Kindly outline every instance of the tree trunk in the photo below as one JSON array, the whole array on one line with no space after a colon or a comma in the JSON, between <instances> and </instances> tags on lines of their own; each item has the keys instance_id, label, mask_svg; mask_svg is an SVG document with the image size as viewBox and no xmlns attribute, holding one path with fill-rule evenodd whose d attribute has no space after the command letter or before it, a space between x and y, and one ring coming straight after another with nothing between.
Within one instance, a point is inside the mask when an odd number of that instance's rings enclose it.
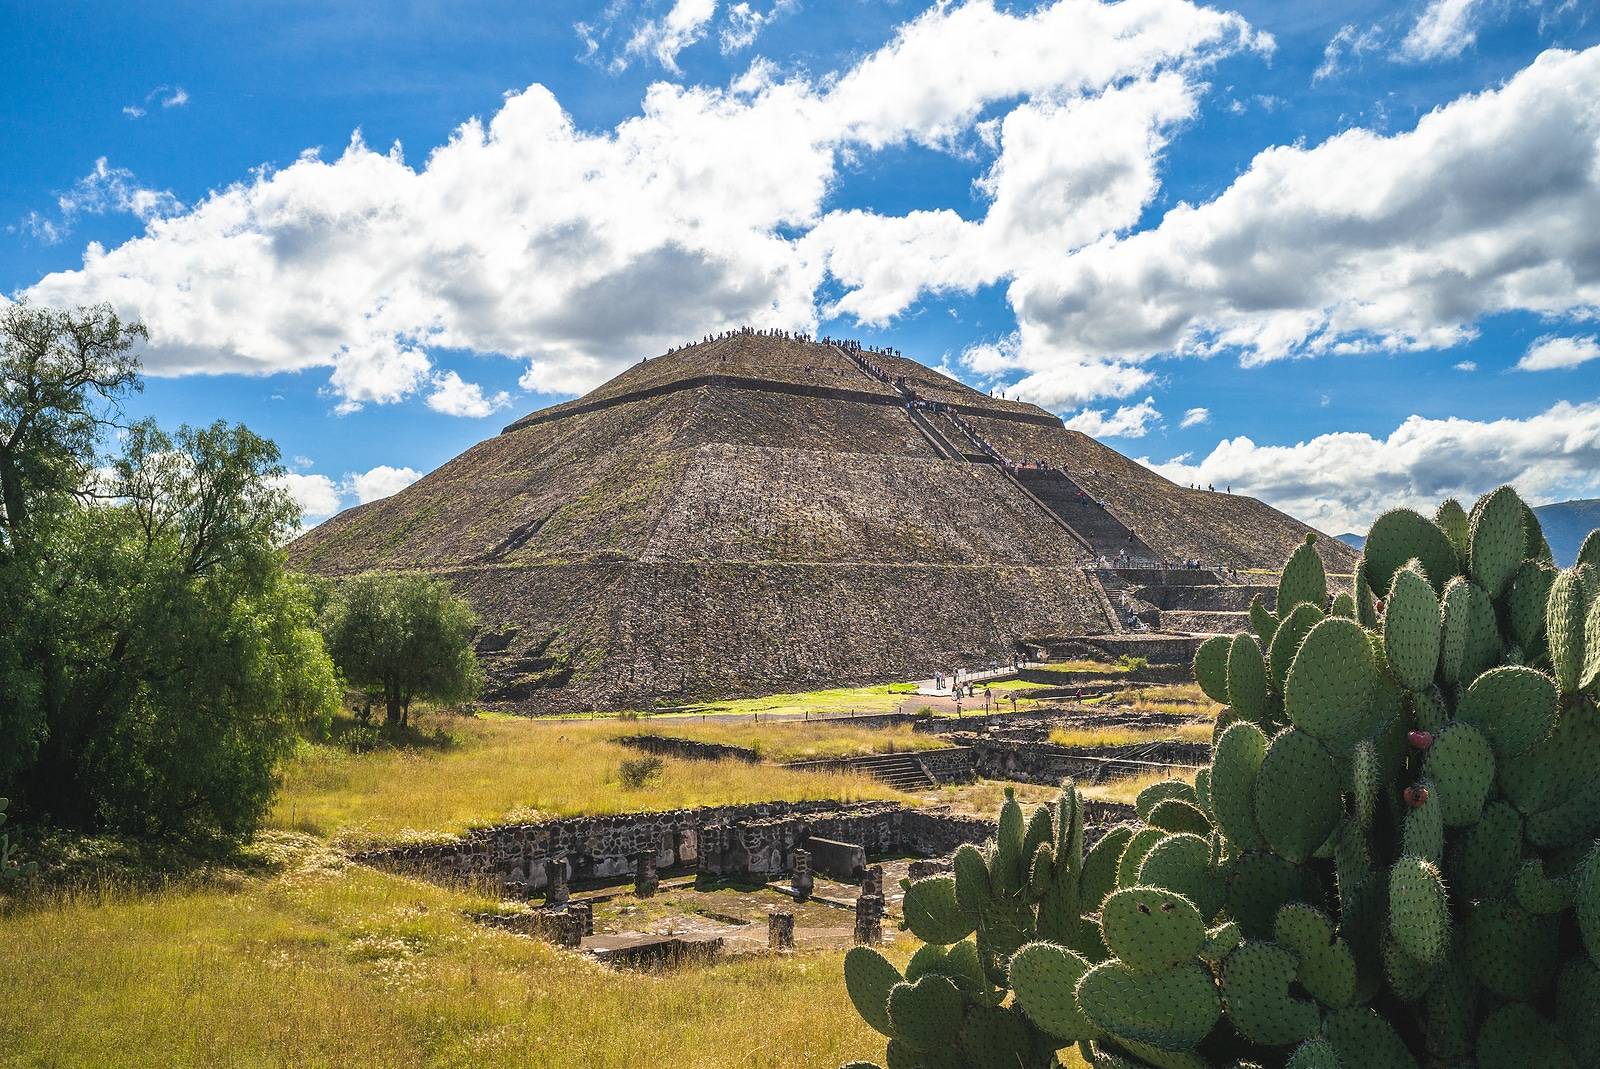
<instances>
[{"instance_id":1,"label":"tree trunk","mask_svg":"<svg viewBox=\"0 0 1600 1069\"><path fill-rule=\"evenodd\" d=\"M386 727L397 728L403 726L403 705L397 698L386 698Z\"/></svg>"}]
</instances>

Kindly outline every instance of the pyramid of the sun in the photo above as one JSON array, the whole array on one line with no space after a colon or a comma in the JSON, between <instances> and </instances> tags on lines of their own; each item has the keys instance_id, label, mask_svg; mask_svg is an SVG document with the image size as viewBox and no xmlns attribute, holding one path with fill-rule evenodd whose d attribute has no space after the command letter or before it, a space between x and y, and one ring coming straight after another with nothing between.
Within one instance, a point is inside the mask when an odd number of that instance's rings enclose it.
<instances>
[{"instance_id":1,"label":"pyramid of the sun","mask_svg":"<svg viewBox=\"0 0 1600 1069\"><path fill-rule=\"evenodd\" d=\"M760 692L919 675L1010 653L1019 638L1104 631L1108 602L1083 569L1103 554L1276 567L1308 528L1251 498L1181 488L1028 404L991 398L909 359L755 333L738 333L640 363L582 398L532 413L392 497L347 510L304 535L289 549L293 566L332 577L368 571L424 571L444 577L477 607L486 629L479 643L494 703L531 709L592 707L686 695ZM1321 539L1329 563L1347 571L1352 555L1341 543Z\"/></svg>"}]
</instances>

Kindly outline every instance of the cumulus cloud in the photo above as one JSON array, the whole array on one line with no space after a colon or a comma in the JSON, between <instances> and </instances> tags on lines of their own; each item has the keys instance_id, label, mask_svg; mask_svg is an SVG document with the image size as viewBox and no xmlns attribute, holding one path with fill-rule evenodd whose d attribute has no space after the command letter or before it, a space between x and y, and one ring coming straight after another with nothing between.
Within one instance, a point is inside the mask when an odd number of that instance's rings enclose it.
<instances>
[{"instance_id":1,"label":"cumulus cloud","mask_svg":"<svg viewBox=\"0 0 1600 1069\"><path fill-rule=\"evenodd\" d=\"M1461 498L1466 504L1499 484L1510 483L1533 502L1600 496L1600 401L1579 403L1561 402L1530 418L1483 421L1410 417L1384 439L1360 432L1331 433L1288 446L1262 446L1245 437L1222 440L1204 459L1193 463L1181 459L1162 464L1141 460L1175 482L1231 485L1234 491L1255 496L1330 533L1365 529L1381 511L1404 504L1428 511L1448 495Z\"/></svg>"},{"instance_id":2,"label":"cumulus cloud","mask_svg":"<svg viewBox=\"0 0 1600 1069\"><path fill-rule=\"evenodd\" d=\"M1063 421L1066 427L1097 438L1109 437L1138 438L1145 436L1152 423L1159 423L1161 415L1155 406L1153 397L1147 397L1142 401L1134 405L1120 407L1108 415L1104 409L1086 409Z\"/></svg>"},{"instance_id":3,"label":"cumulus cloud","mask_svg":"<svg viewBox=\"0 0 1600 1069\"><path fill-rule=\"evenodd\" d=\"M387 465L379 465L363 473L347 473L340 485L343 493L354 497L358 505L390 496L421 478L423 474L409 467L395 467Z\"/></svg>"},{"instance_id":4,"label":"cumulus cloud","mask_svg":"<svg viewBox=\"0 0 1600 1069\"><path fill-rule=\"evenodd\" d=\"M1034 329L1041 344L1069 356L1138 360L1158 353L1207 354L1236 347L1248 364L1294 355L1448 347L1472 336L1478 317L1507 310L1583 315L1600 308L1600 109L1600 47L1580 53L1549 51L1499 89L1459 99L1424 117L1412 131L1385 137L1364 129L1348 130L1315 147L1287 146L1268 149L1218 198L1201 206L1177 206L1156 227L1124 237L1107 237L1073 255L1049 279L1018 278L1009 291L1024 330Z\"/></svg>"},{"instance_id":5,"label":"cumulus cloud","mask_svg":"<svg viewBox=\"0 0 1600 1069\"><path fill-rule=\"evenodd\" d=\"M757 10L751 3L742 0L731 5L726 12L723 29L718 33L722 54L730 54L749 47L771 22L790 13L799 7L799 0L775 0L766 11Z\"/></svg>"},{"instance_id":6,"label":"cumulus cloud","mask_svg":"<svg viewBox=\"0 0 1600 1069\"><path fill-rule=\"evenodd\" d=\"M340 510L340 495L332 480L323 475L289 472L282 476L283 486L300 507L302 525L331 515Z\"/></svg>"},{"instance_id":7,"label":"cumulus cloud","mask_svg":"<svg viewBox=\"0 0 1600 1069\"><path fill-rule=\"evenodd\" d=\"M53 219L35 211L24 218L22 227L46 244L54 244L66 236L80 216L101 215L113 212L131 214L145 223L183 211L183 205L172 192L142 187L130 169L110 166L106 157L99 157L90 172L76 181L72 187L56 196L57 216Z\"/></svg>"},{"instance_id":8,"label":"cumulus cloud","mask_svg":"<svg viewBox=\"0 0 1600 1069\"><path fill-rule=\"evenodd\" d=\"M931 8L840 75L780 75L760 64L726 88L652 84L637 114L604 131L580 130L543 85L510 94L488 121L469 120L419 165L354 138L331 159L311 150L281 169L262 168L183 211L151 213L142 235L110 250L90 245L79 269L46 275L27 295L55 305L107 299L152 332L142 357L151 375L333 368L328 388L342 410L439 391L427 353L432 346L496 354L526 362L524 389L576 393L682 339L736 324L811 330L819 319L814 296L830 271L852 280L839 311L869 319L890 316L917 292L1044 270L1052 257L1134 224L1155 191L1156 155L1196 105L1196 80L1211 61L1244 48L1271 48L1240 17L1179 0L1058 0L1021 13L972 0ZM842 161L906 142L966 154L996 106L1006 113L994 130L999 155L979 188L989 205L971 252L958 246L972 232L962 219L859 220L874 230L875 250L823 211ZM1077 359L1029 326L1003 372L1058 405L1131 394L1150 376L1117 360ZM674 4L683 33L705 30L715 4ZM882 275L870 260L891 254L930 259ZM1094 395L1072 380L1079 369L1111 391Z\"/></svg>"},{"instance_id":9,"label":"cumulus cloud","mask_svg":"<svg viewBox=\"0 0 1600 1069\"><path fill-rule=\"evenodd\" d=\"M1453 369L1465 373L1471 373L1478 371L1478 364L1474 361L1468 360L1464 360L1453 365Z\"/></svg>"},{"instance_id":10,"label":"cumulus cloud","mask_svg":"<svg viewBox=\"0 0 1600 1069\"><path fill-rule=\"evenodd\" d=\"M1205 407L1193 407L1186 411L1180 422L1180 429L1207 424L1211 418L1210 410Z\"/></svg>"},{"instance_id":11,"label":"cumulus cloud","mask_svg":"<svg viewBox=\"0 0 1600 1069\"><path fill-rule=\"evenodd\" d=\"M425 401L430 409L449 415L474 418L481 418L508 407L511 402L511 395L503 390L487 397L480 385L464 381L455 371L447 371L432 378L432 391Z\"/></svg>"},{"instance_id":12,"label":"cumulus cloud","mask_svg":"<svg viewBox=\"0 0 1600 1069\"><path fill-rule=\"evenodd\" d=\"M1515 367L1523 371L1537 371L1574 368L1586 362L1600 358L1600 336L1575 337L1547 336L1536 339Z\"/></svg>"},{"instance_id":13,"label":"cumulus cloud","mask_svg":"<svg viewBox=\"0 0 1600 1069\"><path fill-rule=\"evenodd\" d=\"M1456 57L1476 40L1477 22L1484 6L1481 0L1431 0L1400 44L1400 56L1408 60L1425 61Z\"/></svg>"},{"instance_id":14,"label":"cumulus cloud","mask_svg":"<svg viewBox=\"0 0 1600 1069\"><path fill-rule=\"evenodd\" d=\"M1361 57L1382 47L1384 36L1383 30L1377 25L1370 26L1365 30L1358 30L1354 24L1343 24L1325 46L1322 61L1313 74L1312 82L1316 83L1336 76Z\"/></svg>"},{"instance_id":15,"label":"cumulus cloud","mask_svg":"<svg viewBox=\"0 0 1600 1069\"><path fill-rule=\"evenodd\" d=\"M677 55L701 39L715 14L716 0L675 0L663 18L643 20L635 29L614 66L625 66L629 57L652 57L665 69L678 74Z\"/></svg>"}]
</instances>

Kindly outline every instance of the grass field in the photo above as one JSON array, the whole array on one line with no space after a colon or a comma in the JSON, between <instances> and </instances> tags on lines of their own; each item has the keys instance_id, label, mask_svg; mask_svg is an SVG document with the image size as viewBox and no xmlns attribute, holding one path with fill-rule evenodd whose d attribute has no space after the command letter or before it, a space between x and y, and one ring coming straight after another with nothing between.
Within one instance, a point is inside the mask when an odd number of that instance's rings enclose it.
<instances>
[{"instance_id":1,"label":"grass field","mask_svg":"<svg viewBox=\"0 0 1600 1069\"><path fill-rule=\"evenodd\" d=\"M305 742L284 769L284 786L267 821L272 829L312 833L345 847L450 836L473 826L562 816L670 809L751 801L833 798L847 801L903 797L866 776L799 772L731 760L713 763L666 758L660 775L639 789L626 788L617 774L622 762L641 754L612 740L632 728L615 722L543 721L512 717L423 718L424 745L357 754L335 744Z\"/></svg>"},{"instance_id":2,"label":"grass field","mask_svg":"<svg viewBox=\"0 0 1600 1069\"><path fill-rule=\"evenodd\" d=\"M913 731L909 723L881 729L854 728L847 724L826 724L786 721L773 723L646 723L639 726L640 732L692 739L697 741L739 746L755 750L764 760L782 762L935 749L950 745L937 735Z\"/></svg>"},{"instance_id":3,"label":"grass field","mask_svg":"<svg viewBox=\"0 0 1600 1069\"><path fill-rule=\"evenodd\" d=\"M1130 725L1116 725L1101 727L1057 727L1051 731L1049 738L1050 744L1067 747L1111 747L1173 739L1185 742L1210 743L1213 726L1207 724L1185 724L1167 727L1141 728Z\"/></svg>"},{"instance_id":4,"label":"grass field","mask_svg":"<svg viewBox=\"0 0 1600 1069\"><path fill-rule=\"evenodd\" d=\"M614 972L539 942L475 926L461 914L482 904L467 895L346 865L313 837L272 832L261 843L282 868L271 876L227 878L152 893L67 896L50 907L0 917L0 1064L72 1068L108 1066L248 1067L610 1067L631 1069L662 1064L733 1069L832 1067L856 1057L881 1056L881 1042L848 1006L837 951L729 960L684 975Z\"/></svg>"},{"instance_id":5,"label":"grass field","mask_svg":"<svg viewBox=\"0 0 1600 1069\"><path fill-rule=\"evenodd\" d=\"M622 762L640 755L614 738L643 729L756 747L773 757L833 756L940 744L905 728L871 731L845 725L725 723L653 718L647 723L422 715L409 745L351 753L346 722L326 741L304 743L285 769L285 785L258 842L226 862L166 870L133 851L97 855L26 899L0 906L0 1066L67 1068L154 1064L184 1067L507 1067L629 1069L666 1063L713 1069L826 1069L856 1058L881 1059L882 1042L851 1009L841 978L842 952L829 950L732 958L685 972L647 974L613 971L547 945L471 923L464 914L492 905L473 894L350 865L345 850L380 841L436 838L497 821L776 799L904 798L868 777L798 773L769 765L665 759L662 772L642 788L628 789L617 773ZM1004 787L988 783L961 789L960 807L992 818ZM1131 800L1143 780L1088 789L1090 796ZM1024 787L1019 794L1036 802L1055 796L1052 788ZM890 953L903 961L915 944L903 939ZM1065 1051L1063 1065L1083 1065Z\"/></svg>"}]
</instances>

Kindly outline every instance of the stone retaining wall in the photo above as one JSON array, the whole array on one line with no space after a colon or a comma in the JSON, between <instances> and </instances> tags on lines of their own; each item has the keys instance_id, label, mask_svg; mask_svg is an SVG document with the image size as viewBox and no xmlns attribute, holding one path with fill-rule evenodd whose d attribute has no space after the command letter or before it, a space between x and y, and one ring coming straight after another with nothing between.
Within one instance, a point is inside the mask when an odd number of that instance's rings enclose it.
<instances>
[{"instance_id":1,"label":"stone retaining wall","mask_svg":"<svg viewBox=\"0 0 1600 1069\"><path fill-rule=\"evenodd\" d=\"M979 842L993 833L985 822L907 809L892 803L776 802L747 805L570 819L481 829L447 843L384 848L355 855L357 861L440 880L475 882L515 894L539 893L546 886L545 861L564 858L571 883L595 885L632 880L636 855L652 850L660 870L694 871L714 876L772 878L790 872L793 851L811 835L862 845L869 856L908 854L941 855L965 841Z\"/></svg>"},{"instance_id":2,"label":"stone retaining wall","mask_svg":"<svg viewBox=\"0 0 1600 1069\"><path fill-rule=\"evenodd\" d=\"M679 737L645 734L619 736L614 740L623 745L650 753L687 759L712 761L734 759L750 763L758 763L762 759L755 750L744 747L706 742Z\"/></svg>"}]
</instances>

